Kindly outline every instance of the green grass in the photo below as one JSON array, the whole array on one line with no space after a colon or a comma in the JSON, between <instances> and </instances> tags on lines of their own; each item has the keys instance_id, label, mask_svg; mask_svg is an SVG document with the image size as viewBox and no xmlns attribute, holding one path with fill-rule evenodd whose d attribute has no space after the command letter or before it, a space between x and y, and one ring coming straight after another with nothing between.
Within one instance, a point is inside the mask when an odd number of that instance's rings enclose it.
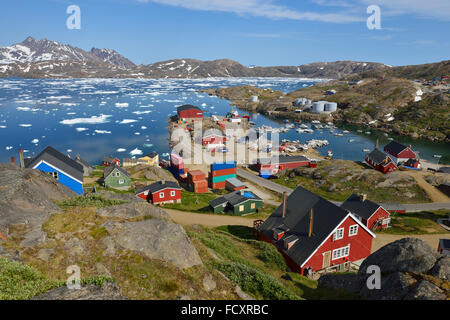
<instances>
[{"instance_id":1,"label":"green grass","mask_svg":"<svg viewBox=\"0 0 450 320\"><path fill-rule=\"evenodd\" d=\"M127 203L128 201L117 200L113 199L107 199L100 197L102 196L91 194L93 195L80 196L65 200L58 203L58 205L61 209L66 210L70 208L81 207L91 207L102 208Z\"/></svg>"},{"instance_id":2,"label":"green grass","mask_svg":"<svg viewBox=\"0 0 450 320\"><path fill-rule=\"evenodd\" d=\"M448 232L437 223L437 219L444 218L448 217L449 212L445 210L438 211L430 211L417 213L395 214L391 214L391 221L390 228L382 231L376 231L380 233L395 234L405 235L418 234L437 234L444 233Z\"/></svg>"},{"instance_id":3,"label":"green grass","mask_svg":"<svg viewBox=\"0 0 450 320\"><path fill-rule=\"evenodd\" d=\"M59 281L54 281L49 279L38 271L31 267L18 262L10 261L0 256L0 300L20 300L29 299L33 297L49 290L64 285Z\"/></svg>"},{"instance_id":4,"label":"green grass","mask_svg":"<svg viewBox=\"0 0 450 320\"><path fill-rule=\"evenodd\" d=\"M161 205L162 208L174 209L176 210L193 212L202 213L213 213L208 203L220 196L215 193L208 193L198 194L184 190L181 190L181 203L173 204L169 204Z\"/></svg>"}]
</instances>

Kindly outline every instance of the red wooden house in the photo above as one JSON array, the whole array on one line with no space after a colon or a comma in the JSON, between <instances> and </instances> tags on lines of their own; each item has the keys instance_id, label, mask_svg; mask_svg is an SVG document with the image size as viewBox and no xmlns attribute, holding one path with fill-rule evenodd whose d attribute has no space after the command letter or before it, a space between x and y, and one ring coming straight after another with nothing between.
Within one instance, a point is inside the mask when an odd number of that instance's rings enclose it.
<instances>
[{"instance_id":1,"label":"red wooden house","mask_svg":"<svg viewBox=\"0 0 450 320\"><path fill-rule=\"evenodd\" d=\"M110 166L114 164L118 166L122 165L121 164L120 160L111 156L107 156L103 158L102 163L103 166Z\"/></svg>"},{"instance_id":2,"label":"red wooden house","mask_svg":"<svg viewBox=\"0 0 450 320\"><path fill-rule=\"evenodd\" d=\"M387 144L384 148L384 151L388 154L389 154L396 164L407 162L410 159L417 159L417 158L416 154L412 151L411 146L406 146L395 141L391 141L391 142Z\"/></svg>"},{"instance_id":3,"label":"red wooden house","mask_svg":"<svg viewBox=\"0 0 450 320\"><path fill-rule=\"evenodd\" d=\"M299 186L288 197L284 195L284 201L263 224L258 227L259 235L261 240L274 244L284 257L288 266L294 271L305 275L310 268L313 272L325 269L345 267L350 262L359 262L371 254L372 241L375 236L356 216L344 209Z\"/></svg>"},{"instance_id":4,"label":"red wooden house","mask_svg":"<svg viewBox=\"0 0 450 320\"><path fill-rule=\"evenodd\" d=\"M371 230L384 229L388 227L390 222L390 213L380 205L369 200L365 194L360 195L352 194L340 207L350 212L354 215L359 218L366 227Z\"/></svg>"},{"instance_id":5,"label":"red wooden house","mask_svg":"<svg viewBox=\"0 0 450 320\"><path fill-rule=\"evenodd\" d=\"M226 141L227 140L225 136L217 134L211 134L204 136L202 139L202 145L217 144L224 144Z\"/></svg>"},{"instance_id":6,"label":"red wooden house","mask_svg":"<svg viewBox=\"0 0 450 320\"><path fill-rule=\"evenodd\" d=\"M377 148L374 149L374 150L365 157L365 162L370 166L379 171L383 173L393 172L393 171L397 170L397 166L396 165L390 157L390 156L386 154L382 151Z\"/></svg>"},{"instance_id":7,"label":"red wooden house","mask_svg":"<svg viewBox=\"0 0 450 320\"><path fill-rule=\"evenodd\" d=\"M170 181L159 181L136 191L136 196L137 196L154 204L177 203L181 203L181 187L176 182Z\"/></svg>"},{"instance_id":8,"label":"red wooden house","mask_svg":"<svg viewBox=\"0 0 450 320\"><path fill-rule=\"evenodd\" d=\"M265 159L258 159L256 164L255 169L261 173L267 173L274 174L278 173L278 171L286 169L294 169L301 166L310 166L310 160L303 156L291 156L281 155L277 157Z\"/></svg>"},{"instance_id":9,"label":"red wooden house","mask_svg":"<svg viewBox=\"0 0 450 320\"><path fill-rule=\"evenodd\" d=\"M192 105L187 104L179 107L177 109L178 118L181 120L192 119L190 120L197 119L203 119L204 114L202 110L201 109L197 107Z\"/></svg>"}]
</instances>

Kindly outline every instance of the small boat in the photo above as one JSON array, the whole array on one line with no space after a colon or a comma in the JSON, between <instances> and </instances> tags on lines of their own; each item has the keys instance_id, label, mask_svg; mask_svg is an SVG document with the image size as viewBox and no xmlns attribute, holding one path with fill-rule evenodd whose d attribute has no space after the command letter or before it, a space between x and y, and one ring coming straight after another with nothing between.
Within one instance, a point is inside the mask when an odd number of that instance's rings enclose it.
<instances>
[{"instance_id":1,"label":"small boat","mask_svg":"<svg viewBox=\"0 0 450 320\"><path fill-rule=\"evenodd\" d=\"M350 132L348 130L344 130L343 133L348 134Z\"/></svg>"},{"instance_id":2,"label":"small boat","mask_svg":"<svg viewBox=\"0 0 450 320\"><path fill-rule=\"evenodd\" d=\"M351 143L355 141L355 139L349 139L349 140L347 141Z\"/></svg>"},{"instance_id":3,"label":"small boat","mask_svg":"<svg viewBox=\"0 0 450 320\"><path fill-rule=\"evenodd\" d=\"M436 154L432 156L436 158L441 158L442 156L443 155Z\"/></svg>"},{"instance_id":4,"label":"small boat","mask_svg":"<svg viewBox=\"0 0 450 320\"><path fill-rule=\"evenodd\" d=\"M357 131L358 133L362 133L362 130L358 129Z\"/></svg>"},{"instance_id":5,"label":"small boat","mask_svg":"<svg viewBox=\"0 0 450 320\"><path fill-rule=\"evenodd\" d=\"M327 156L331 158L333 155L332 151L328 150L327 152Z\"/></svg>"},{"instance_id":6,"label":"small boat","mask_svg":"<svg viewBox=\"0 0 450 320\"><path fill-rule=\"evenodd\" d=\"M363 149L363 152L370 152L370 149Z\"/></svg>"}]
</instances>

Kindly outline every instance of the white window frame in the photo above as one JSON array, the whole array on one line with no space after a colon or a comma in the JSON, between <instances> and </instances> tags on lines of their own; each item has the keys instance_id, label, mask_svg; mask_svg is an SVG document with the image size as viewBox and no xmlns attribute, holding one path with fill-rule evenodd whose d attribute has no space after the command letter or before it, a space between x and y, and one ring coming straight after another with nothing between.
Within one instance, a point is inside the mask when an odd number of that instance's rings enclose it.
<instances>
[{"instance_id":1,"label":"white window frame","mask_svg":"<svg viewBox=\"0 0 450 320\"><path fill-rule=\"evenodd\" d=\"M164 192L160 192L159 194L159 198L162 199L164 198Z\"/></svg>"},{"instance_id":2,"label":"white window frame","mask_svg":"<svg viewBox=\"0 0 450 320\"><path fill-rule=\"evenodd\" d=\"M120 184L124 184L125 182L125 180L123 179L119 179L118 182Z\"/></svg>"},{"instance_id":3,"label":"white window frame","mask_svg":"<svg viewBox=\"0 0 450 320\"><path fill-rule=\"evenodd\" d=\"M239 212L245 211L244 210L244 205L240 205L239 208Z\"/></svg>"},{"instance_id":4,"label":"white window frame","mask_svg":"<svg viewBox=\"0 0 450 320\"><path fill-rule=\"evenodd\" d=\"M350 244L346 246L336 249L335 248L332 252L332 260L336 260L342 258L348 257L350 252Z\"/></svg>"},{"instance_id":5,"label":"white window frame","mask_svg":"<svg viewBox=\"0 0 450 320\"><path fill-rule=\"evenodd\" d=\"M47 173L55 179L58 180L59 178L59 173L58 171L54 171L53 172L49 172Z\"/></svg>"},{"instance_id":6,"label":"white window frame","mask_svg":"<svg viewBox=\"0 0 450 320\"><path fill-rule=\"evenodd\" d=\"M333 236L333 241L340 240L338 239L343 239L344 237L344 230L345 232L344 228L340 228L338 229L337 229ZM337 234L341 233L341 235L340 236Z\"/></svg>"},{"instance_id":7,"label":"white window frame","mask_svg":"<svg viewBox=\"0 0 450 320\"><path fill-rule=\"evenodd\" d=\"M355 225L351 225L349 228L349 237L352 236L354 236L358 234L358 231L359 227L356 223ZM355 231L352 231L353 230Z\"/></svg>"},{"instance_id":8,"label":"white window frame","mask_svg":"<svg viewBox=\"0 0 450 320\"><path fill-rule=\"evenodd\" d=\"M173 197L175 196L176 192L174 191L170 191L170 196Z\"/></svg>"}]
</instances>

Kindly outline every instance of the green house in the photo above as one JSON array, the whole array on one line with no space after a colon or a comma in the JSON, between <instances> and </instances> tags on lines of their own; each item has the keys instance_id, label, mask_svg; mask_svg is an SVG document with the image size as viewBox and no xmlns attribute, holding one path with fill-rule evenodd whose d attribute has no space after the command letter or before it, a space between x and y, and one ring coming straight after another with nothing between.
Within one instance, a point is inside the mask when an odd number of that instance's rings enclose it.
<instances>
[{"instance_id":1,"label":"green house","mask_svg":"<svg viewBox=\"0 0 450 320\"><path fill-rule=\"evenodd\" d=\"M215 213L229 213L233 215L245 215L255 213L258 209L262 208L263 200L247 189L241 190L230 193L222 197L220 197L209 202L210 205Z\"/></svg>"},{"instance_id":2,"label":"green house","mask_svg":"<svg viewBox=\"0 0 450 320\"><path fill-rule=\"evenodd\" d=\"M131 178L128 172L122 168L116 165L112 165L105 168L103 174L103 185L109 188L126 189L130 187L131 183Z\"/></svg>"}]
</instances>

